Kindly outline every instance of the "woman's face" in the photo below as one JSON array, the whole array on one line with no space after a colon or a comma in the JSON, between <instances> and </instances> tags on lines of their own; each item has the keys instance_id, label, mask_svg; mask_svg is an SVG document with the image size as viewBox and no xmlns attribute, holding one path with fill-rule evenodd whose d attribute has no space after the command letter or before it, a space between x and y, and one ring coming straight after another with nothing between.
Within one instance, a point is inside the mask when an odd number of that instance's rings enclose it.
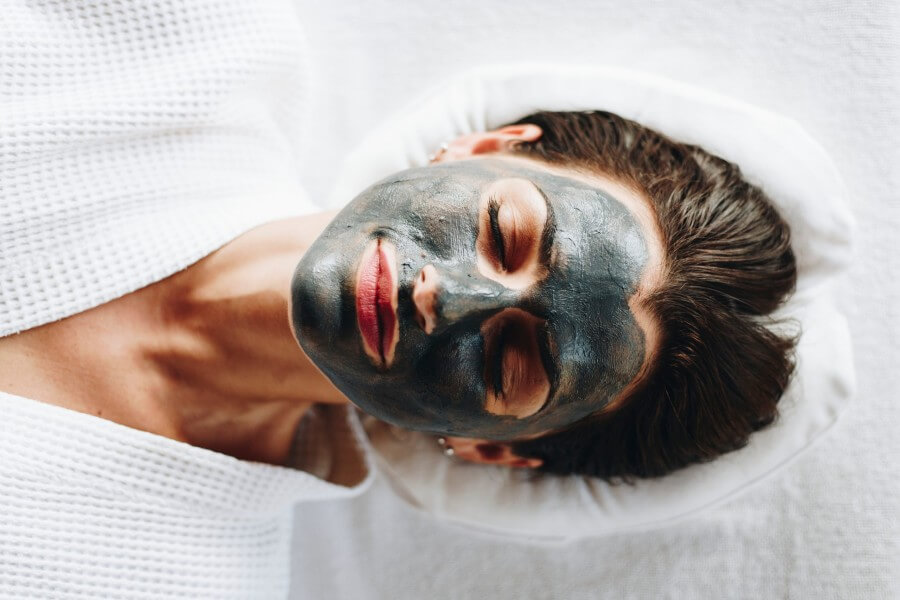
<instances>
[{"instance_id":1,"label":"woman's face","mask_svg":"<svg viewBox=\"0 0 900 600\"><path fill-rule=\"evenodd\" d=\"M651 256L645 232L630 210L610 193L569 172L524 159L496 155L408 169L370 186L341 211L298 263L292 283L291 315L298 342L313 361L354 404L380 419L402 427L447 435L511 441L559 429L603 408L635 378L645 359L645 336L629 305Z\"/></svg>"}]
</instances>

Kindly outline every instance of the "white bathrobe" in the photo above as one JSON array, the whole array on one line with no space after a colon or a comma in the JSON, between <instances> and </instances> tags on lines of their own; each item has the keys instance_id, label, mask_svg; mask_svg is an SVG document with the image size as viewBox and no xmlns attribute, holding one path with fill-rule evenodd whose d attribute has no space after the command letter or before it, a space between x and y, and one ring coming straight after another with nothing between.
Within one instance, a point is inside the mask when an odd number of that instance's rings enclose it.
<instances>
[{"instance_id":1,"label":"white bathrobe","mask_svg":"<svg viewBox=\"0 0 900 600\"><path fill-rule=\"evenodd\" d=\"M267 221L314 210L298 183L297 154L307 98L303 37L289 2L228 0L184 5L173 0L97 2L4 3L0 20L0 337L82 312L181 270L245 231ZM370 462L355 415L341 408L330 417L327 438L352 476L337 486L298 469L246 462L90 416L0 392L0 598L171 598L284 597L288 591L293 506L296 502L347 497L360 493L371 480Z\"/></svg>"},{"instance_id":2,"label":"white bathrobe","mask_svg":"<svg viewBox=\"0 0 900 600\"><path fill-rule=\"evenodd\" d=\"M290 587L293 510L295 503L352 497L368 487L373 472L354 413L340 409L327 433L344 471L354 470L347 486L334 485L299 469L248 462L120 425L110 421L0 392L0 598L284 598Z\"/></svg>"}]
</instances>

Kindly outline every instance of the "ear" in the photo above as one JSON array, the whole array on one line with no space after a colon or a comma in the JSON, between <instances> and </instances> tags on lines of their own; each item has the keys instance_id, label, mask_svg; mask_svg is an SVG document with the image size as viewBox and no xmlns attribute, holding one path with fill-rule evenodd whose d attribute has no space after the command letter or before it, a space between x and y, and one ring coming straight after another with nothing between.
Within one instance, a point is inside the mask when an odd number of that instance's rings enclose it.
<instances>
[{"instance_id":1,"label":"ear","mask_svg":"<svg viewBox=\"0 0 900 600\"><path fill-rule=\"evenodd\" d=\"M448 447L452 447L456 457L475 463L497 465L518 468L537 468L541 466L543 460L536 458L526 458L515 455L507 443L479 439L446 437Z\"/></svg>"},{"instance_id":2,"label":"ear","mask_svg":"<svg viewBox=\"0 0 900 600\"><path fill-rule=\"evenodd\" d=\"M464 135L448 143L447 150L439 154L433 162L440 162L473 157L479 155L505 151L513 141L535 141L541 137L542 131L539 126L531 124L522 124L507 126L487 132L480 132Z\"/></svg>"}]
</instances>

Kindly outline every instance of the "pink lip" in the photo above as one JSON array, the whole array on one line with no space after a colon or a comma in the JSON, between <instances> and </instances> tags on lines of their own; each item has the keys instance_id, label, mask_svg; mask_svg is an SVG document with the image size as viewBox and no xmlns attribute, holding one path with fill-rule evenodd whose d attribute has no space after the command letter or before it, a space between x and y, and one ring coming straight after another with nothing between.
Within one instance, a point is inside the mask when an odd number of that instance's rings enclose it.
<instances>
[{"instance_id":1,"label":"pink lip","mask_svg":"<svg viewBox=\"0 0 900 600\"><path fill-rule=\"evenodd\" d=\"M379 366L386 367L391 364L399 335L396 313L397 301L397 282L395 252L391 243L381 240L376 240L364 251L357 274L356 297L356 305L357 321L365 351Z\"/></svg>"}]
</instances>

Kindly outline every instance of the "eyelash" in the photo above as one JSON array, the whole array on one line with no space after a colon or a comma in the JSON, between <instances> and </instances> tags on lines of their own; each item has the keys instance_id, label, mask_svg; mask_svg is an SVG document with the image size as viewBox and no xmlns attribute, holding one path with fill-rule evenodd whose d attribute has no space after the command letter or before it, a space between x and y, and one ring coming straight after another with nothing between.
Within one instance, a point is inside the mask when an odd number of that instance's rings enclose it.
<instances>
[{"instance_id":1,"label":"eyelash","mask_svg":"<svg viewBox=\"0 0 900 600\"><path fill-rule=\"evenodd\" d=\"M488 212L493 241L497 252L501 269L507 271L504 238L499 223L498 215L500 206L500 200L495 196L491 196L488 201Z\"/></svg>"}]
</instances>

